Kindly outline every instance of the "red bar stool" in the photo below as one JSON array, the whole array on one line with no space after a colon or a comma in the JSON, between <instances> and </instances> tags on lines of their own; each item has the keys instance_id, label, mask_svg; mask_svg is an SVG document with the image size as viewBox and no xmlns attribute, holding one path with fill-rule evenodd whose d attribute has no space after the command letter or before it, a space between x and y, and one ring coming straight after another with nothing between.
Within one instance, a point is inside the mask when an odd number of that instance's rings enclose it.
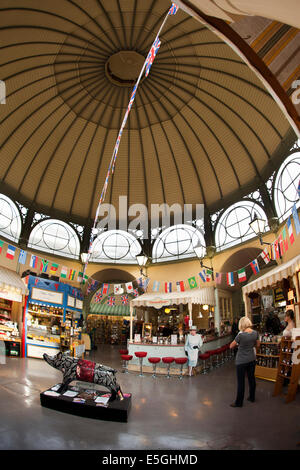
<instances>
[{"instance_id":1,"label":"red bar stool","mask_svg":"<svg viewBox=\"0 0 300 470\"><path fill-rule=\"evenodd\" d=\"M180 358L175 358L175 363L180 365L180 374L179 379L181 379L182 381L183 375L183 365L187 363L188 360L187 357L178 357Z\"/></svg>"},{"instance_id":2,"label":"red bar stool","mask_svg":"<svg viewBox=\"0 0 300 470\"><path fill-rule=\"evenodd\" d=\"M168 364L168 373L166 377L167 378L169 379L170 377L170 369L171 363L173 363L175 359L174 357L163 357L162 360L165 364Z\"/></svg>"},{"instance_id":3,"label":"red bar stool","mask_svg":"<svg viewBox=\"0 0 300 470\"><path fill-rule=\"evenodd\" d=\"M210 362L211 370L215 369L217 366L217 354L216 350L212 350L208 351L210 352Z\"/></svg>"},{"instance_id":4,"label":"red bar stool","mask_svg":"<svg viewBox=\"0 0 300 470\"><path fill-rule=\"evenodd\" d=\"M122 354L121 357L123 361L123 373L128 373L128 363L131 359L132 361L133 356L132 355Z\"/></svg>"},{"instance_id":5,"label":"red bar stool","mask_svg":"<svg viewBox=\"0 0 300 470\"><path fill-rule=\"evenodd\" d=\"M149 356L148 361L153 364L153 373L152 377L155 378L156 378L156 367L158 363L159 363L161 359L158 357L150 357Z\"/></svg>"},{"instance_id":6,"label":"red bar stool","mask_svg":"<svg viewBox=\"0 0 300 470\"><path fill-rule=\"evenodd\" d=\"M140 368L140 372L139 376L142 377L144 376L142 372L143 358L147 356L147 352L139 351L140 352L135 352L135 355L138 359L139 357Z\"/></svg>"},{"instance_id":7,"label":"red bar stool","mask_svg":"<svg viewBox=\"0 0 300 470\"><path fill-rule=\"evenodd\" d=\"M202 360L203 364L202 374L207 374L208 369L207 368L206 363L207 359L211 358L210 357L210 353L206 352L207 353L199 354L199 358Z\"/></svg>"},{"instance_id":8,"label":"red bar stool","mask_svg":"<svg viewBox=\"0 0 300 470\"><path fill-rule=\"evenodd\" d=\"M121 350L119 350L120 355L128 355L128 350L126 349L123 350L122 348Z\"/></svg>"},{"instance_id":9,"label":"red bar stool","mask_svg":"<svg viewBox=\"0 0 300 470\"><path fill-rule=\"evenodd\" d=\"M214 366L219 367L221 366L221 356L222 352L221 348L217 348L215 351L216 357L216 365Z\"/></svg>"}]
</instances>

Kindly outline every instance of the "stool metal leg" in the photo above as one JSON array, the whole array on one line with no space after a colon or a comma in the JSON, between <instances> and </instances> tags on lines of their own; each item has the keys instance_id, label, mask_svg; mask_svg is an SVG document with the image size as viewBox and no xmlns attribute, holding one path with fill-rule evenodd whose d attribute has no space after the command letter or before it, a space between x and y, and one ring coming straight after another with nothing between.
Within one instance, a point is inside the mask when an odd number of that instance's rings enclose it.
<instances>
[{"instance_id":1,"label":"stool metal leg","mask_svg":"<svg viewBox=\"0 0 300 470\"><path fill-rule=\"evenodd\" d=\"M153 365L153 372L152 377L155 378L156 378L156 368L157 364L155 362Z\"/></svg>"},{"instance_id":2,"label":"stool metal leg","mask_svg":"<svg viewBox=\"0 0 300 470\"><path fill-rule=\"evenodd\" d=\"M140 377L144 377L144 375L142 371L143 358L139 358L140 366L140 374L139 375Z\"/></svg>"},{"instance_id":3,"label":"stool metal leg","mask_svg":"<svg viewBox=\"0 0 300 470\"><path fill-rule=\"evenodd\" d=\"M206 361L207 360L203 360L202 364L203 364L202 374L207 374Z\"/></svg>"},{"instance_id":4,"label":"stool metal leg","mask_svg":"<svg viewBox=\"0 0 300 470\"><path fill-rule=\"evenodd\" d=\"M171 364L169 362L168 367L168 373L166 377L166 378L170 379L170 368Z\"/></svg>"},{"instance_id":5,"label":"stool metal leg","mask_svg":"<svg viewBox=\"0 0 300 470\"><path fill-rule=\"evenodd\" d=\"M128 361L125 361L125 368L124 373L128 374L129 373L128 368Z\"/></svg>"},{"instance_id":6,"label":"stool metal leg","mask_svg":"<svg viewBox=\"0 0 300 470\"><path fill-rule=\"evenodd\" d=\"M183 378L183 364L181 364L180 371L179 379L182 380Z\"/></svg>"}]
</instances>

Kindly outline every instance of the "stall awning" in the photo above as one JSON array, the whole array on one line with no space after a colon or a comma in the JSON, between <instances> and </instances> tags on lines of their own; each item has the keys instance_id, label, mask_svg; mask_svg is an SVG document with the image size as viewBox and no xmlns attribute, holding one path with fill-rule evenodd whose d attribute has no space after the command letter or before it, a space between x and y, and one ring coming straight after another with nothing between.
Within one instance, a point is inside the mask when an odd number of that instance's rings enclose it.
<instances>
[{"instance_id":1,"label":"stall awning","mask_svg":"<svg viewBox=\"0 0 300 470\"><path fill-rule=\"evenodd\" d=\"M165 306L177 304L175 305L192 303L193 304L202 304L215 305L214 287L207 287L200 289L193 289L183 292L159 293L146 293L136 298L131 301L132 306L136 307L143 306L150 307L154 307L158 309Z\"/></svg>"},{"instance_id":2,"label":"stall awning","mask_svg":"<svg viewBox=\"0 0 300 470\"><path fill-rule=\"evenodd\" d=\"M26 293L26 286L19 275L14 271L0 266L0 296L1 298L13 301L22 302L22 295Z\"/></svg>"},{"instance_id":3,"label":"stall awning","mask_svg":"<svg viewBox=\"0 0 300 470\"><path fill-rule=\"evenodd\" d=\"M300 269L300 254L298 256L287 262L283 264L276 267L272 270L246 285L242 288L244 295L273 285L277 282L294 274Z\"/></svg>"},{"instance_id":4,"label":"stall awning","mask_svg":"<svg viewBox=\"0 0 300 470\"><path fill-rule=\"evenodd\" d=\"M111 306L106 303L100 304L102 303L91 303L89 313L92 314L112 315L125 316L130 316L130 310L129 305L121 305L123 304Z\"/></svg>"}]
</instances>

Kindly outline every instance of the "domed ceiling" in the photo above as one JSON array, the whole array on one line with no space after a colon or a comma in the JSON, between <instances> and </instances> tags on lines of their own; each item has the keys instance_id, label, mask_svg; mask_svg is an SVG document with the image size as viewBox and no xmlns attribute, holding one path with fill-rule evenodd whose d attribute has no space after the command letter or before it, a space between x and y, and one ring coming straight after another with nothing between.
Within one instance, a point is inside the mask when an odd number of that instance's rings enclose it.
<instances>
[{"instance_id":1,"label":"domed ceiling","mask_svg":"<svg viewBox=\"0 0 300 470\"><path fill-rule=\"evenodd\" d=\"M120 126L135 82L162 21L170 6L170 0L53 0L45 2L34 0L1 0L0 28L1 60L0 77L6 84L6 105L0 105L1 136L0 167L1 191L41 212L82 223L94 218L99 199ZM117 206L119 195L128 195L128 203L161 204L204 203L209 210L214 210L258 185L270 172L279 166L278 147L293 134L287 120L262 83L234 51L212 32L180 9L175 16L169 16L160 37L161 45L148 77L142 79L120 144L115 173L110 181L105 202L110 202Z\"/></svg>"}]
</instances>

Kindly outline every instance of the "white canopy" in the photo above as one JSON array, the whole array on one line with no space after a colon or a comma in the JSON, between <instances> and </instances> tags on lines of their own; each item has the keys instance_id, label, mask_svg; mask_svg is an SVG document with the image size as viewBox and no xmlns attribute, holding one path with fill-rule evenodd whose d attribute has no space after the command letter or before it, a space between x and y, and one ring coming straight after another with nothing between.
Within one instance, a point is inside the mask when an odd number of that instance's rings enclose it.
<instances>
[{"instance_id":1,"label":"white canopy","mask_svg":"<svg viewBox=\"0 0 300 470\"><path fill-rule=\"evenodd\" d=\"M6 299L19 302L22 302L22 295L26 293L26 287L20 276L16 272L6 268L0 266L0 297Z\"/></svg>"},{"instance_id":2,"label":"white canopy","mask_svg":"<svg viewBox=\"0 0 300 470\"><path fill-rule=\"evenodd\" d=\"M199 289L192 289L184 292L158 293L155 292L151 293L146 293L136 298L131 301L131 305L134 307L138 307L142 306L149 307L154 307L158 309L164 306L184 304L202 304L215 305L214 287L206 287Z\"/></svg>"},{"instance_id":3,"label":"white canopy","mask_svg":"<svg viewBox=\"0 0 300 470\"><path fill-rule=\"evenodd\" d=\"M287 262L274 268L267 273L255 280L246 285L242 289L244 294L256 291L265 287L271 286L277 282L294 274L300 269L300 254L298 256Z\"/></svg>"}]
</instances>

